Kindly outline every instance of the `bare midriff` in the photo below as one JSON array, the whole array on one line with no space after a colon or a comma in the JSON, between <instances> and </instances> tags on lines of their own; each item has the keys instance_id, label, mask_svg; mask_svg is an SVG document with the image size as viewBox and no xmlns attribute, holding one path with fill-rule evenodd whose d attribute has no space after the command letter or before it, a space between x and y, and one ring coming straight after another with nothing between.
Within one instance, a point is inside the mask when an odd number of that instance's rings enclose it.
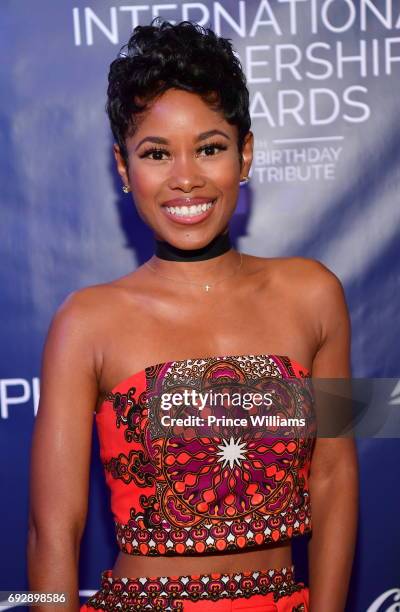
<instances>
[{"instance_id":1,"label":"bare midriff","mask_svg":"<svg viewBox=\"0 0 400 612\"><path fill-rule=\"evenodd\" d=\"M247 570L253 571L263 569L275 569L292 565L292 551L290 542L276 544L259 547L255 550L242 550L238 552L226 554L219 553L206 555L191 556L185 555L150 557L146 556L135 556L120 552L113 568L113 577L131 577L129 578L198 574L239 572Z\"/></svg>"}]
</instances>

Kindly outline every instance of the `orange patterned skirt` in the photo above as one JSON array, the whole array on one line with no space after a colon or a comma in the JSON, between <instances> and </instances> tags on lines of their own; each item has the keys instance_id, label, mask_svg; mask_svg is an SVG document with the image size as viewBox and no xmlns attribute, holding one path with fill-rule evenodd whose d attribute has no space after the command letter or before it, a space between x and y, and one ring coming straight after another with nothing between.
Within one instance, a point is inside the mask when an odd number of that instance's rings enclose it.
<instances>
[{"instance_id":1,"label":"orange patterned skirt","mask_svg":"<svg viewBox=\"0 0 400 612\"><path fill-rule=\"evenodd\" d=\"M195 574L183 576L152 577L134 578L112 577L112 570L105 570L101 576L101 588L81 606L80 612L93 612L99 610L111 612L132 612L150 610L160 611L207 612L228 612L245 610L257 612L309 612L309 589L302 583L296 582L294 578L294 565L282 568L230 573Z\"/></svg>"}]
</instances>

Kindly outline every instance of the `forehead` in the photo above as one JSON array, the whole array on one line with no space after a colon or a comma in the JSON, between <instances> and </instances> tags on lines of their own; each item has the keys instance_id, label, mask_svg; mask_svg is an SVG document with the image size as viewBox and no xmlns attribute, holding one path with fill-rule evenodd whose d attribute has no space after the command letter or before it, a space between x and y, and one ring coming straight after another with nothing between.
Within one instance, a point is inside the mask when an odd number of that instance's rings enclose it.
<instances>
[{"instance_id":1,"label":"forehead","mask_svg":"<svg viewBox=\"0 0 400 612\"><path fill-rule=\"evenodd\" d=\"M166 132L171 132L184 131L189 134L200 132L213 126L220 126L224 125L225 129L233 133L234 127L228 123L224 117L222 112L215 110L197 94L173 88L172 87L148 104L147 109L143 114L138 122L135 136L140 137L145 130L158 128Z\"/></svg>"}]
</instances>

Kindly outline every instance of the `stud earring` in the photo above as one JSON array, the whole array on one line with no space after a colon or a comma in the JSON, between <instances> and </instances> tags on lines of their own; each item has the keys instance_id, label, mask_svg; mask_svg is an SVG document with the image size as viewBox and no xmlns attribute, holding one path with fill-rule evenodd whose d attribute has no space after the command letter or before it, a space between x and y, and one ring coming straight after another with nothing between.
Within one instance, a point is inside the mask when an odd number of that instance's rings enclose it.
<instances>
[{"instance_id":1,"label":"stud earring","mask_svg":"<svg viewBox=\"0 0 400 612\"><path fill-rule=\"evenodd\" d=\"M130 186L128 185L123 185L122 190L125 194L129 193L131 190Z\"/></svg>"},{"instance_id":2,"label":"stud earring","mask_svg":"<svg viewBox=\"0 0 400 612\"><path fill-rule=\"evenodd\" d=\"M240 183L246 184L248 183L250 179L249 176L248 176L244 177L244 178L240 180Z\"/></svg>"}]
</instances>

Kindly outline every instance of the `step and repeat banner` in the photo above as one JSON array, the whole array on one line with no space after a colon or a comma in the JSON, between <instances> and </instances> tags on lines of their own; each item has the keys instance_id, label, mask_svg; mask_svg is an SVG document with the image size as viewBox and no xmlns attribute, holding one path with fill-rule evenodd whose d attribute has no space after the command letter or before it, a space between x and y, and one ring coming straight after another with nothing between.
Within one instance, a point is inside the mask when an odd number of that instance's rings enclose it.
<instances>
[{"instance_id":1,"label":"step and repeat banner","mask_svg":"<svg viewBox=\"0 0 400 612\"><path fill-rule=\"evenodd\" d=\"M1 209L0 239L1 267L0 475L1 479L0 528L0 590L27 590L26 546L30 441L40 394L39 364L50 318L69 292L81 287L107 281L133 270L152 254L152 237L136 214L130 198L122 195L112 156L113 141L104 109L108 67L137 24L148 24L157 14L172 22L188 19L213 28L219 35L231 38L247 74L255 148L250 183L242 188L232 227L236 245L243 252L266 257L299 255L320 260L338 275L344 286L352 320L352 376L394 379L386 402L400 412L399 284L400 170L399 84L400 80L400 3L396 0L238 0L191 2L118 2L114 0L36 0L3 0L1 4L1 52L0 175ZM399 439L375 436L357 441L361 474L361 503L359 532L347 612L393 612L400 610ZM100 587L100 572L112 566L118 551L94 433L89 515L80 558L80 586L82 599ZM306 577L305 555L300 541L294 544L300 573Z\"/></svg>"}]
</instances>

